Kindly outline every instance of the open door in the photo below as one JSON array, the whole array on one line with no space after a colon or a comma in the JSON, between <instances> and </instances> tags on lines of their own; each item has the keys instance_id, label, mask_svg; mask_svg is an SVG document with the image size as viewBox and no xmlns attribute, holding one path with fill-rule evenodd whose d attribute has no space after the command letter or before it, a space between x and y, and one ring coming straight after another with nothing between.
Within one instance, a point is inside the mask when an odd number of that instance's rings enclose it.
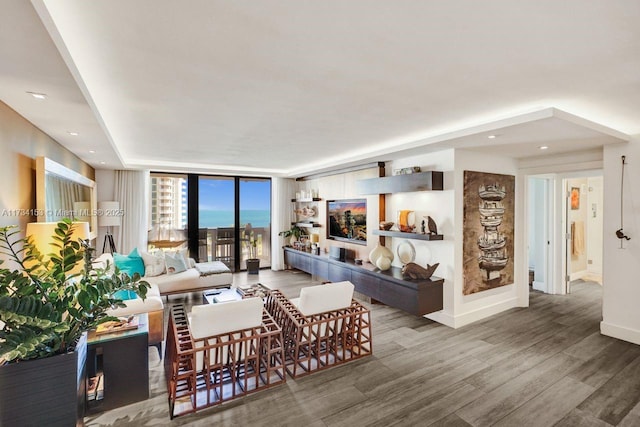
<instances>
[{"instance_id":1,"label":"open door","mask_svg":"<svg viewBox=\"0 0 640 427\"><path fill-rule=\"evenodd\" d=\"M529 273L532 277L532 285L533 289L547 293L553 293L551 286L552 258L551 254L552 248L552 208L553 204L552 195L552 179L544 176L531 176L528 181L528 216L529 232L528 257Z\"/></svg>"}]
</instances>

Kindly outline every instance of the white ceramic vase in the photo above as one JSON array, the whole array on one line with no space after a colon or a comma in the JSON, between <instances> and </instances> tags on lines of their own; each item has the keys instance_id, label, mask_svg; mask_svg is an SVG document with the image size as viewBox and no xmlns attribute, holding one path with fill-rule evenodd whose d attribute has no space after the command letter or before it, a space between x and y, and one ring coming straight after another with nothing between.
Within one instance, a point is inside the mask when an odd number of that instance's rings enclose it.
<instances>
[{"instance_id":1,"label":"white ceramic vase","mask_svg":"<svg viewBox=\"0 0 640 427\"><path fill-rule=\"evenodd\" d=\"M377 266L377 261L378 263L379 258L385 258L389 259L390 263L393 261L394 257L393 252L385 246L378 243L375 248L371 251L369 255L369 259L372 264Z\"/></svg>"}]
</instances>

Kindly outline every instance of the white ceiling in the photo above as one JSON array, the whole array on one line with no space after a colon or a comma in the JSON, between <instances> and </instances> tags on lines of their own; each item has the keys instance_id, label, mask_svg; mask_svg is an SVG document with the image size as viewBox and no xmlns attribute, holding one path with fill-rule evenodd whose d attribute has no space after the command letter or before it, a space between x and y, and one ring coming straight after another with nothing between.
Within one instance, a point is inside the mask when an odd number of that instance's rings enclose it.
<instances>
[{"instance_id":1,"label":"white ceiling","mask_svg":"<svg viewBox=\"0 0 640 427\"><path fill-rule=\"evenodd\" d=\"M351 2L334 0L311 2L281 1L145 0L32 0L33 6L21 0L2 0L0 19L0 99L96 168L138 168L294 176L370 160L387 160L401 154L452 147L466 147L520 158L540 154L539 146L547 145L549 154L596 148L640 133L640 2L634 0L513 1L509 0L436 2L419 0ZM49 99L40 102L26 96L25 91L46 92ZM81 133L75 138L66 133L73 129ZM488 141L488 133L499 135Z\"/></svg>"}]
</instances>

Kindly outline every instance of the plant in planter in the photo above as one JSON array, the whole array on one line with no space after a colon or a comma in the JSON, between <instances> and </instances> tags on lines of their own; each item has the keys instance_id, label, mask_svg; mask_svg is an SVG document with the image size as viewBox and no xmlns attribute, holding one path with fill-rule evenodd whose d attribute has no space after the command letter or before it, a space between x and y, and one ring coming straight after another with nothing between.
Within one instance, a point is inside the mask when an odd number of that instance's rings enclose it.
<instances>
[{"instance_id":1,"label":"plant in planter","mask_svg":"<svg viewBox=\"0 0 640 427\"><path fill-rule=\"evenodd\" d=\"M250 224L247 224L245 231L245 240L247 241L249 252L249 256L246 262L247 270L248 274L258 274L260 266L260 260L257 256L257 246L258 240L255 236Z\"/></svg>"},{"instance_id":2,"label":"plant in planter","mask_svg":"<svg viewBox=\"0 0 640 427\"><path fill-rule=\"evenodd\" d=\"M289 239L290 244L300 239L301 236L305 236L307 235L306 231L302 228L296 225L292 225L292 226L289 230L281 231L279 235Z\"/></svg>"},{"instance_id":3,"label":"plant in planter","mask_svg":"<svg viewBox=\"0 0 640 427\"><path fill-rule=\"evenodd\" d=\"M113 294L120 290L131 290L144 299L149 287L136 273L133 277L117 272L108 276L105 270L93 269L91 262L92 249L88 245L88 241L74 241L72 237L75 224L66 219L57 223L52 240L57 252L49 254L41 254L31 238L19 238L16 227L0 227L0 255L13 264L14 269L0 268L0 378L0 424L49 424L55 424L53 416L63 411L77 416L77 376L84 364L83 360L77 360L74 370L66 375L73 375L71 384L76 386L72 402L61 403L52 401L53 395L64 395L61 382L68 378L61 373L54 360L68 358L75 353L86 353L86 340L82 339L86 331L105 321L115 320L106 313L108 309L125 304ZM37 377L22 378L29 372L38 371L37 362L49 363L49 368L40 371ZM47 371L52 371L58 384L45 385ZM28 386L28 392L21 396L15 390L21 386ZM13 418L14 414L47 418L20 418L19 423ZM27 405L24 410L15 409L16 404ZM45 399L37 393L43 389L47 394ZM74 273L80 266L84 266L81 273ZM73 405L60 409L58 405ZM84 343L84 349L75 346ZM11 388L11 392L5 391L3 387ZM24 374L15 374L21 370Z\"/></svg>"}]
</instances>

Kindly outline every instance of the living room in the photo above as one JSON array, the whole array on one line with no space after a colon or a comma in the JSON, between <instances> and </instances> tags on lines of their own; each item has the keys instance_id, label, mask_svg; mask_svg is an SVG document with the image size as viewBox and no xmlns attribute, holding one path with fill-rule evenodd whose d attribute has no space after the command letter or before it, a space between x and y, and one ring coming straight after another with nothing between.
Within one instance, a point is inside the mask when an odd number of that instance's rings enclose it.
<instances>
[{"instance_id":1,"label":"living room","mask_svg":"<svg viewBox=\"0 0 640 427\"><path fill-rule=\"evenodd\" d=\"M240 420L245 424L302 423L322 425L392 423L432 423L474 425L528 421L526 409L540 402L558 410L539 420L540 426L589 420L614 425L633 425L640 415L636 383L613 384L638 369L637 346L640 342L640 315L633 302L638 300L637 198L635 154L639 154L638 77L628 71L638 65L637 6L627 1L614 6L577 2L551 6L524 1L520 9L510 4L429 6L415 3L371 7L366 12L354 5L272 5L189 5L177 10L167 1L148 17L149 4L126 5L8 1L1 22L3 64L0 68L0 145L7 161L0 174L7 186L2 193L2 226L17 225L23 230L38 219L37 159L44 157L96 183L96 203L117 201L129 224L113 227L117 252L147 249L150 238L148 183L122 188L123 175L136 175L145 183L153 173L188 177L261 179L269 183L270 223L266 257L258 274L246 274L246 246L231 282L240 286L261 283L296 299L301 289L325 282L329 278L286 268L283 232L297 220L293 211L308 206L314 208L308 241L326 258L331 248L345 248L352 273L379 268L368 261L380 240L380 222L400 223L400 212L410 210L416 235L430 216L443 240L386 237L384 244L394 256L390 268L402 269L401 252L424 269L438 263L434 276L442 279L440 309L415 315L392 304L373 304L351 272L356 299L371 311L374 348L372 356L321 372L245 398L174 420L178 424ZM513 221L509 267L513 277L505 285L475 292L467 288L468 247L468 171L513 177ZM596 209L585 205L588 213L603 219L601 288L567 288L567 226L563 182L586 173L603 177L603 199ZM530 290L530 178L550 179L547 267L550 283L547 294ZM149 347L150 402L136 404L86 418L87 425L134 425L168 415L162 360ZM340 240L329 236L328 201L366 200L365 241ZM394 177L410 168L443 173L443 189L374 194L361 191L362 181ZM506 397L508 387L524 388L526 374L497 356L500 349L544 378L557 368L561 378L508 405L509 412L488 416ZM201 305L202 292L187 288L163 300L161 349L165 349L170 307ZM92 243L100 255L108 228L97 225ZM564 326L551 347L537 347L558 324ZM317 196L316 206L293 203L299 193ZM626 389L627 404L604 402L604 393L621 396ZM305 398L316 402L297 406L298 416L281 412ZM452 377L438 384L436 369L452 369ZM589 380L581 360L602 378ZM419 380L434 388L438 399L416 384ZM529 358L517 335L530 340ZM572 399L557 397L567 390L579 390ZM580 330L580 312L592 329ZM206 260L191 246L191 257L201 262ZM399 397L382 406L384 393ZM465 16L456 8L465 7L478 17ZM624 406L616 416L607 413L615 405ZM499 382L501 368L513 376ZM172 30L160 25L173 16ZM540 359L553 347L553 359ZM363 417L359 419L347 409L352 406ZM265 413L263 420L244 411ZM613 362L614 349L625 356ZM496 406L482 407L483 397ZM180 240L198 241L197 234ZM252 30L242 33L248 19Z\"/></svg>"}]
</instances>

